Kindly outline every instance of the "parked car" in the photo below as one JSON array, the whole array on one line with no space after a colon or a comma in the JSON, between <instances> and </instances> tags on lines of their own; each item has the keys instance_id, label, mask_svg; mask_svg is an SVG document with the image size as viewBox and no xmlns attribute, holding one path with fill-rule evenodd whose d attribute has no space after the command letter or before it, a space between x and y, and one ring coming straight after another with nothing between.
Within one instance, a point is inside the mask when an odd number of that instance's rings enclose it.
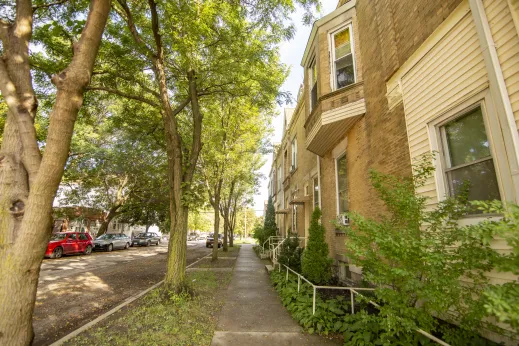
<instances>
[{"instance_id":1,"label":"parked car","mask_svg":"<svg viewBox=\"0 0 519 346\"><path fill-rule=\"evenodd\" d=\"M198 240L198 235L195 233L189 233L187 239L189 241L194 241Z\"/></svg>"},{"instance_id":2,"label":"parked car","mask_svg":"<svg viewBox=\"0 0 519 346\"><path fill-rule=\"evenodd\" d=\"M109 252L115 249L127 249L130 247L131 241L127 235L123 234L104 234L94 240L94 250L105 250Z\"/></svg>"},{"instance_id":3,"label":"parked car","mask_svg":"<svg viewBox=\"0 0 519 346\"><path fill-rule=\"evenodd\" d=\"M148 246L153 245L151 244L159 245L160 243L160 236L153 232L148 232L146 233L145 232L138 234L133 240L133 245Z\"/></svg>"},{"instance_id":4,"label":"parked car","mask_svg":"<svg viewBox=\"0 0 519 346\"><path fill-rule=\"evenodd\" d=\"M87 255L91 254L93 246L92 238L89 233L69 232L59 232L52 235L48 244L47 249L45 253L45 257L54 258L61 258L64 254L68 254L83 253Z\"/></svg>"},{"instance_id":5,"label":"parked car","mask_svg":"<svg viewBox=\"0 0 519 346\"><path fill-rule=\"evenodd\" d=\"M213 247L214 241L214 235L209 235L207 238L206 243L206 247L208 248ZM223 236L222 234L218 234L218 248L222 247L223 245Z\"/></svg>"}]
</instances>

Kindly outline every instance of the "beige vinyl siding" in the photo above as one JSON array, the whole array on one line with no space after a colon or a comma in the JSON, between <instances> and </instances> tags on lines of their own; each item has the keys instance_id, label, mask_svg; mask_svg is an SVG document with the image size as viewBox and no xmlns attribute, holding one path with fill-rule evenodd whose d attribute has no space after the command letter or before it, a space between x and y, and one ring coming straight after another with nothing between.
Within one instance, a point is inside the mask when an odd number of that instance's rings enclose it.
<instances>
[{"instance_id":1,"label":"beige vinyl siding","mask_svg":"<svg viewBox=\"0 0 519 346\"><path fill-rule=\"evenodd\" d=\"M519 38L510 9L506 0L484 0L483 2L493 38L496 48L499 60L512 106L516 123L519 129Z\"/></svg>"},{"instance_id":2,"label":"beige vinyl siding","mask_svg":"<svg viewBox=\"0 0 519 346\"><path fill-rule=\"evenodd\" d=\"M467 13L422 59L402 77L401 82L405 111L410 153L412 160L427 152L431 151L428 132L428 123L461 101L488 87L488 81L485 66L473 20L471 14ZM431 206L438 202L438 194L434 178L431 178L426 185L418 190L420 194L429 197Z\"/></svg>"}]
</instances>

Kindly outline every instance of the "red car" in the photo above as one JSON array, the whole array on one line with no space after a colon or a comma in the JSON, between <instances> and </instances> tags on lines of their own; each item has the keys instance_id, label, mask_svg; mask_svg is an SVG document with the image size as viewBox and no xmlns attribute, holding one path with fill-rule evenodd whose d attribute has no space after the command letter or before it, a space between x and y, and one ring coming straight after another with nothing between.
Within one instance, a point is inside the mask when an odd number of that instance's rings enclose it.
<instances>
[{"instance_id":1,"label":"red car","mask_svg":"<svg viewBox=\"0 0 519 346\"><path fill-rule=\"evenodd\" d=\"M59 232L52 235L46 250L45 257L54 258L59 258L63 256L61 255L68 254L83 253L87 255L91 254L93 246L92 238L89 233L69 232Z\"/></svg>"}]
</instances>

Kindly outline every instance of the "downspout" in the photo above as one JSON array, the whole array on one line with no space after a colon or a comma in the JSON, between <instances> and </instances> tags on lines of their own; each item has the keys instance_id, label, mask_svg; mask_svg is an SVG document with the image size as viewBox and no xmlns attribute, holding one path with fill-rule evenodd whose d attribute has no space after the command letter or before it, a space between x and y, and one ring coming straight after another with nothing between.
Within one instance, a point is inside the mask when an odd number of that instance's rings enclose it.
<instances>
[{"instance_id":1,"label":"downspout","mask_svg":"<svg viewBox=\"0 0 519 346\"><path fill-rule=\"evenodd\" d=\"M495 44L493 40L489 23L485 11L482 0L469 0L470 7L479 39L490 83L490 91L496 107L505 140L505 146L507 150L508 163L510 167L514 188L514 192L513 201L517 203L519 194L519 135L505 81L499 60Z\"/></svg>"}]
</instances>

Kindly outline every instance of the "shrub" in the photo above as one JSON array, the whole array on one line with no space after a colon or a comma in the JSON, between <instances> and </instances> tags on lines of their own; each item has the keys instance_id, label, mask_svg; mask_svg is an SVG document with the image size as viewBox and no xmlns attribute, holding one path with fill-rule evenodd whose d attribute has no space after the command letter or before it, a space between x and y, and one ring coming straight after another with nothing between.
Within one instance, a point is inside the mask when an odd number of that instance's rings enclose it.
<instances>
[{"instance_id":1,"label":"shrub","mask_svg":"<svg viewBox=\"0 0 519 346\"><path fill-rule=\"evenodd\" d=\"M257 223L253 231L253 238L257 240L260 247L262 246L265 240L263 226Z\"/></svg>"},{"instance_id":2,"label":"shrub","mask_svg":"<svg viewBox=\"0 0 519 346\"><path fill-rule=\"evenodd\" d=\"M428 199L414 193L425 185L434 169L431 165L431 156L425 156L414 167L415 174L409 179L401 178L372 171L370 177L373 185L389 211L378 220L368 219L356 213L349 213L353 227L348 228L347 255L354 264L363 268L363 275L366 280L378 287L374 293L380 306L381 329L385 330L388 337L402 333L408 333L419 328L429 332L437 332L441 328L435 316L451 319L456 315L461 329L458 333L470 334L478 329L486 312L481 298L489 282L485 273L495 268L499 256L489 245L496 232L481 225L461 227L457 221L470 209L464 194L442 202L433 210L427 208Z\"/></svg>"},{"instance_id":3,"label":"shrub","mask_svg":"<svg viewBox=\"0 0 519 346\"><path fill-rule=\"evenodd\" d=\"M301 260L302 274L309 280L316 284L323 284L328 282L332 276L331 267L332 261L328 256L328 246L325 240L325 229L320 223L321 212L319 208L315 208L312 217L309 229L309 238Z\"/></svg>"},{"instance_id":4,"label":"shrub","mask_svg":"<svg viewBox=\"0 0 519 346\"><path fill-rule=\"evenodd\" d=\"M278 258L278 262L287 266L293 270L297 272L301 272L301 258L303 250L300 246L300 242L297 235L293 235L289 233L288 238L281 244L279 253Z\"/></svg>"},{"instance_id":5,"label":"shrub","mask_svg":"<svg viewBox=\"0 0 519 346\"><path fill-rule=\"evenodd\" d=\"M264 237L264 241L265 241L271 236L276 236L277 232L277 229L275 221L275 209L272 201L272 197L269 197L264 222L263 231Z\"/></svg>"}]
</instances>

